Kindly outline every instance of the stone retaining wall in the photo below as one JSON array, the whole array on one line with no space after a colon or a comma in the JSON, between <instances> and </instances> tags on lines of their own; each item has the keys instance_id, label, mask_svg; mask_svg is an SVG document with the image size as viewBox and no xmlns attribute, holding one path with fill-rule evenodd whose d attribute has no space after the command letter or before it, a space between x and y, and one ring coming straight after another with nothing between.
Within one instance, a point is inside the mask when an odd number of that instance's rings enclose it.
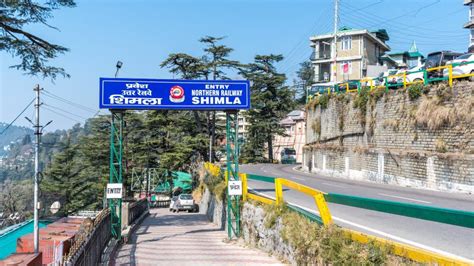
<instances>
[{"instance_id":1,"label":"stone retaining wall","mask_svg":"<svg viewBox=\"0 0 474 266\"><path fill-rule=\"evenodd\" d=\"M364 112L356 103L356 94L334 96L330 98L326 108L322 108L320 104L315 106L308 105L306 130L307 142L304 149L303 170L337 177L414 187L454 192L474 192L474 149L473 128L474 82L457 82L452 90L444 84L431 87L427 93L416 99L410 99L407 92L401 89L377 96L369 96Z\"/></svg>"}]
</instances>

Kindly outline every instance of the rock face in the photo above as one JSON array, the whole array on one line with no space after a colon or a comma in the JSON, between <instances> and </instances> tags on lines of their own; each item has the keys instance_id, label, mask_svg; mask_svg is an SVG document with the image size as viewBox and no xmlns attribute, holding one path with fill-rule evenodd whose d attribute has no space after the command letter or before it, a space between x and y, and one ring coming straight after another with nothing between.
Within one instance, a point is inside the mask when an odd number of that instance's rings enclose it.
<instances>
[{"instance_id":1,"label":"rock face","mask_svg":"<svg viewBox=\"0 0 474 266\"><path fill-rule=\"evenodd\" d=\"M410 97L410 92L403 89L392 90L385 94L383 90L369 93L366 99L358 98L357 93L350 95L333 95L327 102L327 106L312 103L308 104L306 123L306 142L302 170L336 177L361 180L420 188L454 192L474 192L474 147L473 128L474 82L456 82L452 89L443 84L422 88L420 97Z\"/></svg>"},{"instance_id":2,"label":"rock face","mask_svg":"<svg viewBox=\"0 0 474 266\"><path fill-rule=\"evenodd\" d=\"M206 188L202 197L199 207L200 212L205 214L211 222L215 224L222 229L227 229L226 218L226 211L225 204L224 200L219 200Z\"/></svg>"},{"instance_id":3,"label":"rock face","mask_svg":"<svg viewBox=\"0 0 474 266\"><path fill-rule=\"evenodd\" d=\"M245 203L242 209L241 221L242 227L242 237L246 244L261 249L274 256L293 265L297 265L293 257L293 252L291 247L282 240L280 233L282 226L281 219L277 220L275 225L271 228L267 228L264 223L265 217L265 213L264 208L253 205L249 203Z\"/></svg>"}]
</instances>

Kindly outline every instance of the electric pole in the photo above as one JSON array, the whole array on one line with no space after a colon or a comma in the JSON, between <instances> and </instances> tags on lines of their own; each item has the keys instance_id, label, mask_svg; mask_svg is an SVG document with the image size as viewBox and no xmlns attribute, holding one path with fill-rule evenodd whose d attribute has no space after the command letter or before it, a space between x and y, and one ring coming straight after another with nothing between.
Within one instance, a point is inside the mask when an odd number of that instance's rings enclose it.
<instances>
[{"instance_id":1,"label":"electric pole","mask_svg":"<svg viewBox=\"0 0 474 266\"><path fill-rule=\"evenodd\" d=\"M38 195L39 193L38 182L40 172L39 167L39 156L40 142L42 131L40 127L40 88L39 84L33 89L36 93L35 112L35 125L34 123L36 141L35 142L35 159L34 164L35 164L34 187L34 253L38 255L39 249L39 219L38 215L39 207Z\"/></svg>"},{"instance_id":2,"label":"electric pole","mask_svg":"<svg viewBox=\"0 0 474 266\"><path fill-rule=\"evenodd\" d=\"M334 44L333 63L333 82L336 82L337 80L337 39L338 23L339 17L338 10L339 0L334 0L334 6L335 4L334 11Z\"/></svg>"}]
</instances>

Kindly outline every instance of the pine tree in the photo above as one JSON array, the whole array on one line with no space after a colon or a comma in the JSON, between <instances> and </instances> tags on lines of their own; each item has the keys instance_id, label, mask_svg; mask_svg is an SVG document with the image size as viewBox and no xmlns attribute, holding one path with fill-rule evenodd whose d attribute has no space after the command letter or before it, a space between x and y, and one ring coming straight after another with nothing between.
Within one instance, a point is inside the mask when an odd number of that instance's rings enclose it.
<instances>
[{"instance_id":1,"label":"pine tree","mask_svg":"<svg viewBox=\"0 0 474 266\"><path fill-rule=\"evenodd\" d=\"M280 127L279 123L295 105L292 92L285 84L286 79L285 75L277 72L274 64L282 60L284 56L271 54L269 55L257 55L254 62L250 64L241 70L242 75L251 81L251 100L252 108L247 113L250 125L248 131L248 140L244 145L242 151L242 156L244 160L255 161L264 161L263 156L265 149L267 149L269 162L273 162L273 138L277 135L284 135L284 130Z\"/></svg>"}]
</instances>

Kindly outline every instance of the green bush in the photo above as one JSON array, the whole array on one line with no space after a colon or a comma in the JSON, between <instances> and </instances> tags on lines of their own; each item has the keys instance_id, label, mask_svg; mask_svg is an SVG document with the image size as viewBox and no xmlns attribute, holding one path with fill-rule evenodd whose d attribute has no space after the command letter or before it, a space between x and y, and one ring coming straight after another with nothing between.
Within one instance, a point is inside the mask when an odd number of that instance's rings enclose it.
<instances>
[{"instance_id":1,"label":"green bush","mask_svg":"<svg viewBox=\"0 0 474 266\"><path fill-rule=\"evenodd\" d=\"M324 94L320 96L319 97L319 103L322 109L326 109L328 105L329 101L329 97L330 98L328 94Z\"/></svg>"},{"instance_id":2,"label":"green bush","mask_svg":"<svg viewBox=\"0 0 474 266\"><path fill-rule=\"evenodd\" d=\"M422 95L423 91L423 85L421 84L417 84L410 86L408 89L408 95L410 99L410 100L414 100L418 98Z\"/></svg>"},{"instance_id":3,"label":"green bush","mask_svg":"<svg viewBox=\"0 0 474 266\"><path fill-rule=\"evenodd\" d=\"M370 89L366 87L362 88L361 88L360 92L359 92L354 100L353 105L354 108L356 108L360 109L363 114L365 114L367 110L367 105L369 97L369 91Z\"/></svg>"}]
</instances>

